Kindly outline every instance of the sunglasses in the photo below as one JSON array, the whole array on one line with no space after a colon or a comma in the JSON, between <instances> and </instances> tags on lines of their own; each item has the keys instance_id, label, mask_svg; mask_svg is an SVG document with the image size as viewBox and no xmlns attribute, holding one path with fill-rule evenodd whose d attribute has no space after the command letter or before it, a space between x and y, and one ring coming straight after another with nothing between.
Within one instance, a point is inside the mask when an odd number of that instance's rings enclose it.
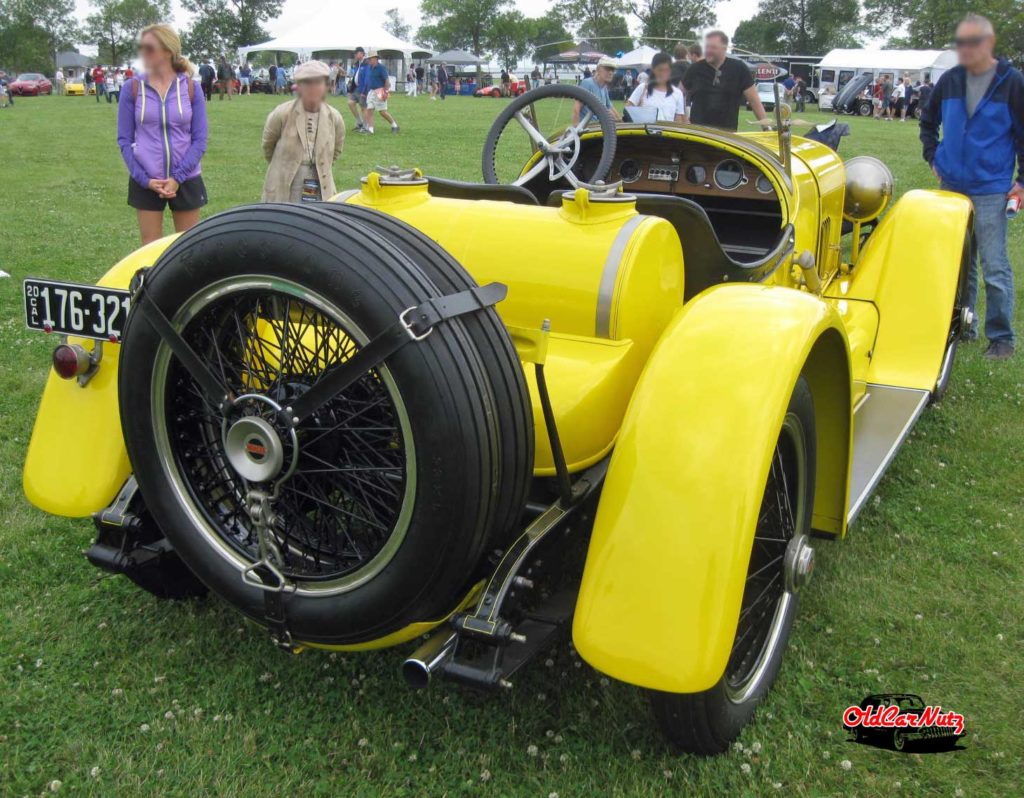
<instances>
[{"instance_id":1,"label":"sunglasses","mask_svg":"<svg viewBox=\"0 0 1024 798\"><path fill-rule=\"evenodd\" d=\"M980 46L988 37L983 36L975 36L971 37L956 38L954 41L955 47L959 49L968 48L972 48Z\"/></svg>"}]
</instances>

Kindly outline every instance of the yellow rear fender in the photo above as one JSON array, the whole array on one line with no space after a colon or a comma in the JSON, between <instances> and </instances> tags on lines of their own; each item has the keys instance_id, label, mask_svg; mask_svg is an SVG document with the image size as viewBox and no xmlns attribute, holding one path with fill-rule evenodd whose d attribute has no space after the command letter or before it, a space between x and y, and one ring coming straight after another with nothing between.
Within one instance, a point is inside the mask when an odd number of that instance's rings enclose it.
<instances>
[{"instance_id":1,"label":"yellow rear fender","mask_svg":"<svg viewBox=\"0 0 1024 798\"><path fill-rule=\"evenodd\" d=\"M933 391L936 386L948 341L956 292L967 250L972 223L971 202L962 195L938 190L914 190L906 193L891 209L872 233L851 273L830 285L828 294L837 299L867 300L874 303L878 311L878 330L866 379L870 383Z\"/></svg>"},{"instance_id":2,"label":"yellow rear fender","mask_svg":"<svg viewBox=\"0 0 1024 798\"><path fill-rule=\"evenodd\" d=\"M845 334L835 310L815 296L781 287L731 284L709 289L684 307L666 330L639 380L617 441L595 521L573 625L574 644L590 664L613 677L648 688L674 692L698 692L712 687L723 674L734 638L755 527L772 456L794 386L802 373L807 378L814 398L817 433L817 484L812 526L834 535L844 532L851 451L850 368Z\"/></svg>"},{"instance_id":3,"label":"yellow rear fender","mask_svg":"<svg viewBox=\"0 0 1024 798\"><path fill-rule=\"evenodd\" d=\"M23 485L26 496L32 504L51 514L72 517L85 517L108 506L132 471L122 437L118 405L118 377L119 345L101 341L102 358L95 376L83 387L75 380L63 380L51 370L44 389L27 453L23 474ZM150 267L176 237L171 236L152 243L137 250L110 269L97 283L101 286L125 289L139 268ZM92 340L70 338L71 342L92 349Z\"/></svg>"}]
</instances>

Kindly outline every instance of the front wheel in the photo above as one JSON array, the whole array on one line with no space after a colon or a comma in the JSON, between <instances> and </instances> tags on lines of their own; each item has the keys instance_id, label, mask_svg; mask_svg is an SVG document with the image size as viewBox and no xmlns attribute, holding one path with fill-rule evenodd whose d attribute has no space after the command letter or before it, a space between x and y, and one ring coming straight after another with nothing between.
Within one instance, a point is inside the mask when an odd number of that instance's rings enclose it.
<instances>
[{"instance_id":1,"label":"front wheel","mask_svg":"<svg viewBox=\"0 0 1024 798\"><path fill-rule=\"evenodd\" d=\"M813 550L808 542L815 484L816 441L813 400L807 381L802 376L795 386L775 448L754 534L746 581L731 654L721 679L707 691L688 695L651 691L650 698L656 721L667 739L681 751L705 756L725 752L752 718L758 702L766 695L778 673L797 609L797 591L808 580L813 564Z\"/></svg>"},{"instance_id":2,"label":"front wheel","mask_svg":"<svg viewBox=\"0 0 1024 798\"><path fill-rule=\"evenodd\" d=\"M863 102L859 104L857 109L860 116L865 117L871 116L873 113L873 107L871 103Z\"/></svg>"}]
</instances>

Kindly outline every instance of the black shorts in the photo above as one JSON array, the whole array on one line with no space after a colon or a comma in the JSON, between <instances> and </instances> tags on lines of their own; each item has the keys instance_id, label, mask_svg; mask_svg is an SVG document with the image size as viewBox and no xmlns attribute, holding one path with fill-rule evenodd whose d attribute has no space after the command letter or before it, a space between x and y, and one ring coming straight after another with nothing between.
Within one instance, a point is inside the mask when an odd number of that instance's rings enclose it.
<instances>
[{"instance_id":1,"label":"black shorts","mask_svg":"<svg viewBox=\"0 0 1024 798\"><path fill-rule=\"evenodd\" d=\"M176 196L172 199L165 199L150 189L142 186L129 177L128 204L138 210L163 212L168 205L172 211L189 211L198 209L207 204L207 194L201 175L187 180L179 185Z\"/></svg>"}]
</instances>

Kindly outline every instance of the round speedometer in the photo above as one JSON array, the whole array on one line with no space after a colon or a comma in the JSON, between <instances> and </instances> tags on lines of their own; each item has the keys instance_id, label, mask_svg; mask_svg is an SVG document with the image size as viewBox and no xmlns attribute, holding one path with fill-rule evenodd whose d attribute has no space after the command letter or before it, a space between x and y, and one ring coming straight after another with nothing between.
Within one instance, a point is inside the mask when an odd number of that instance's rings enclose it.
<instances>
[{"instance_id":1,"label":"round speedometer","mask_svg":"<svg viewBox=\"0 0 1024 798\"><path fill-rule=\"evenodd\" d=\"M745 180L743 169L740 163L734 159L727 159L720 162L716 167L714 171L714 177L715 183L721 190L732 190L738 187Z\"/></svg>"},{"instance_id":2,"label":"round speedometer","mask_svg":"<svg viewBox=\"0 0 1024 798\"><path fill-rule=\"evenodd\" d=\"M643 172L643 168L636 160L628 158L622 161L619 167L619 177L625 183L630 183L634 182L640 178Z\"/></svg>"},{"instance_id":3,"label":"round speedometer","mask_svg":"<svg viewBox=\"0 0 1024 798\"><path fill-rule=\"evenodd\" d=\"M772 184L766 175L759 175L755 184L758 192L765 194L773 193L774 189Z\"/></svg>"}]
</instances>

